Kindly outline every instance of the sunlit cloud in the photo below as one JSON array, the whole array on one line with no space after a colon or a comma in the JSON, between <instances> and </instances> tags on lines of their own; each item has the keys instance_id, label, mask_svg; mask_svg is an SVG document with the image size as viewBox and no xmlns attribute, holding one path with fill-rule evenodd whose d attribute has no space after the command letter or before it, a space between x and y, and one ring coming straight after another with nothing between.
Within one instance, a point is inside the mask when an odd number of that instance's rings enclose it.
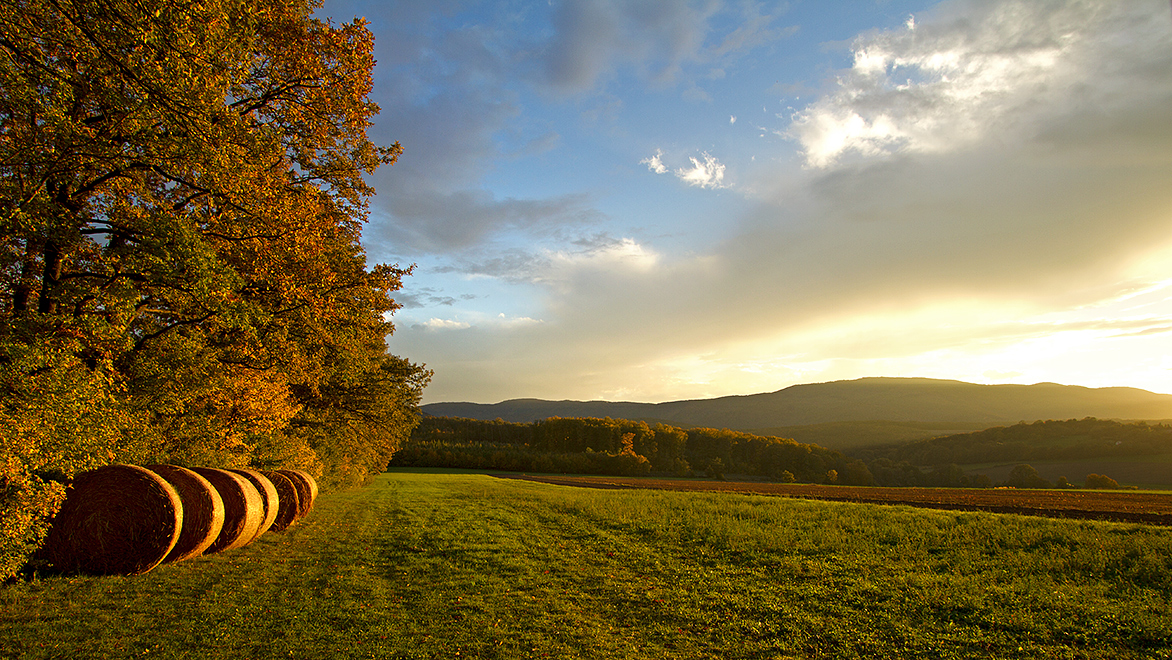
<instances>
[{"instance_id":1,"label":"sunlit cloud","mask_svg":"<svg viewBox=\"0 0 1172 660\"><path fill-rule=\"evenodd\" d=\"M704 188L720 188L725 187L723 183L726 166L704 151L701 156L702 160L695 157L690 157L691 167L678 169L674 171L675 176L689 185Z\"/></svg>"},{"instance_id":2,"label":"sunlit cloud","mask_svg":"<svg viewBox=\"0 0 1172 660\"><path fill-rule=\"evenodd\" d=\"M655 155L640 161L640 164L646 164L651 172L658 174L663 174L668 172L668 168L662 163L662 151L657 149Z\"/></svg>"},{"instance_id":3,"label":"sunlit cloud","mask_svg":"<svg viewBox=\"0 0 1172 660\"><path fill-rule=\"evenodd\" d=\"M841 27L804 22L822 11L805 12L802 29L780 29L779 17L819 3L624 3L617 0L572 0L505 10L492 3L446 5L429 23L383 20L397 31L379 39L381 136L405 144L399 164L372 177L380 192L364 238L373 258L421 263L407 284L391 349L437 370L427 400L498 400L520 396L665 400L770 391L796 383L875 376L925 376L987 382L1052 382L1137 386L1172 393L1172 290L1162 281L1172 270L1172 129L1172 14L1159 0L948 0L928 7L908 2L860 3L854 10L868 22L840 53ZM681 96L715 99L709 107L680 103ZM388 3L402 13L413 3Z\"/></svg>"},{"instance_id":4,"label":"sunlit cloud","mask_svg":"<svg viewBox=\"0 0 1172 660\"><path fill-rule=\"evenodd\" d=\"M471 324L466 322L447 319L442 319L434 317L418 325L420 328L433 331L456 330L462 330L470 328Z\"/></svg>"},{"instance_id":5,"label":"sunlit cloud","mask_svg":"<svg viewBox=\"0 0 1172 660\"><path fill-rule=\"evenodd\" d=\"M521 317L509 317L502 313L496 318L491 320L489 324L499 327L506 328L512 328L534 326L544 322L541 320L525 316Z\"/></svg>"},{"instance_id":6,"label":"sunlit cloud","mask_svg":"<svg viewBox=\"0 0 1172 660\"><path fill-rule=\"evenodd\" d=\"M997 3L951 3L938 8L935 22L918 24L909 17L906 29L862 35L853 43L854 65L839 75L837 89L794 114L790 127L781 133L800 143L808 167L826 168L850 153L869 158L898 152L937 153L963 148L998 130L1005 141L1017 139L1005 118L1059 101L1084 82L1085 64L1091 57L1110 61L1109 50L1118 46L1105 35L1086 29L1088 19L1109 25L1134 19L1126 10L1097 14L1083 2L1057 6L1023 0Z\"/></svg>"},{"instance_id":7,"label":"sunlit cloud","mask_svg":"<svg viewBox=\"0 0 1172 660\"><path fill-rule=\"evenodd\" d=\"M623 238L618 240L610 239L605 242L589 246L584 249L576 251L556 251L549 254L552 272L586 269L611 269L618 268L630 271L646 271L656 266L660 258L658 254L631 238Z\"/></svg>"}]
</instances>

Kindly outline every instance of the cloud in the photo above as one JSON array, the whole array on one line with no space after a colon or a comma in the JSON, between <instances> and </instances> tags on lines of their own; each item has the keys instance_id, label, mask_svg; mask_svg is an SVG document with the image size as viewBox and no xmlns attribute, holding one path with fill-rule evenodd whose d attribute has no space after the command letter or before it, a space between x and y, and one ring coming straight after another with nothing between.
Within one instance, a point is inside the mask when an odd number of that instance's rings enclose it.
<instances>
[{"instance_id":1,"label":"cloud","mask_svg":"<svg viewBox=\"0 0 1172 660\"><path fill-rule=\"evenodd\" d=\"M725 187L723 182L726 166L710 155L706 151L701 156L704 162L694 157L689 158L692 164L691 168L679 168L674 172L677 177L689 185L704 188L720 188Z\"/></svg>"},{"instance_id":2,"label":"cloud","mask_svg":"<svg viewBox=\"0 0 1172 660\"><path fill-rule=\"evenodd\" d=\"M405 309L414 309L438 306L452 306L458 301L454 297L443 295L433 287L419 287L410 292L406 291L399 291L394 294L395 301ZM467 300L476 298L478 296L465 294L461 296L461 299Z\"/></svg>"},{"instance_id":3,"label":"cloud","mask_svg":"<svg viewBox=\"0 0 1172 660\"><path fill-rule=\"evenodd\" d=\"M416 190L398 190L397 195L384 202L384 216L367 229L364 239L369 245L386 250L418 254L455 252L483 245L490 237L504 231L523 231L535 237L549 237L568 227L582 228L598 223L605 216L591 207L589 197L580 193L541 199L496 199L491 192L483 190L462 190L444 192L422 187Z\"/></svg>"},{"instance_id":4,"label":"cloud","mask_svg":"<svg viewBox=\"0 0 1172 660\"><path fill-rule=\"evenodd\" d=\"M655 155L640 161L640 164L646 164L651 172L658 174L663 174L668 172L668 168L662 163L662 150L657 149Z\"/></svg>"},{"instance_id":5,"label":"cloud","mask_svg":"<svg viewBox=\"0 0 1172 660\"><path fill-rule=\"evenodd\" d=\"M558 5L552 18L553 35L542 51L543 81L560 94L577 94L595 90L621 71L631 70L642 80L656 86L667 86L689 78L689 67L704 66L711 78L722 78L724 69L753 49L795 34L797 26L775 27L786 8L785 4L770 13L753 3L734 5L713 0L646 2L631 2L623 0L566 0ZM710 101L711 97L692 82L683 94L690 100Z\"/></svg>"},{"instance_id":6,"label":"cloud","mask_svg":"<svg viewBox=\"0 0 1172 660\"><path fill-rule=\"evenodd\" d=\"M559 5L553 16L554 36L546 50L544 63L546 78L552 87L564 93L575 93L593 89L601 79L619 66L633 66L647 80L662 84L674 81L684 63L696 59L708 29L707 21L717 7L713 2L697 7L685 2L628 3L617 0L567 0Z\"/></svg>"},{"instance_id":7,"label":"cloud","mask_svg":"<svg viewBox=\"0 0 1172 660\"><path fill-rule=\"evenodd\" d=\"M635 273L648 271L659 263L660 255L632 238L615 238L603 232L590 236L581 236L568 242L567 246L561 249L543 248L532 249L514 248L465 257L452 264L432 269L437 273L455 273L470 277L484 277L496 279L511 284L538 284L553 290L561 289L596 275L600 271Z\"/></svg>"},{"instance_id":8,"label":"cloud","mask_svg":"<svg viewBox=\"0 0 1172 660\"><path fill-rule=\"evenodd\" d=\"M952 2L916 16L914 30L867 33L855 41L856 57L842 84L809 105L792 132L811 168L800 172L775 157L759 175L760 198L752 211L739 218L712 217L735 228L732 236L695 255L660 255L638 241L576 254L547 252L534 259L536 281L547 293L541 322L516 335L485 333L480 362L454 342L446 345L462 368L449 382L438 378L428 399L443 400L445 391L478 391L487 400L523 396L586 398L635 392L642 401L772 390L802 380L894 375L984 378L983 374L1079 373L1083 383L1144 376L1167 379L1166 341L1172 304L1163 289L1147 297L1144 310L1127 312L1137 292L1154 290L1172 268L1172 248L1167 229L1172 213L1172 137L1167 121L1172 109L1172 22L1164 5L1107 1L1040 5L1006 0L1001 2ZM698 185L717 180L717 161L706 154L675 174L691 174ZM847 136L835 143L811 128L820 116ZM850 112L862 121L833 123ZM556 362L557 379L541 375Z\"/></svg>"},{"instance_id":9,"label":"cloud","mask_svg":"<svg viewBox=\"0 0 1172 660\"><path fill-rule=\"evenodd\" d=\"M541 324L542 320L529 317L507 317L504 313L500 313L497 318L493 320L493 324L503 328L511 328L526 327Z\"/></svg>"},{"instance_id":10,"label":"cloud","mask_svg":"<svg viewBox=\"0 0 1172 660\"><path fill-rule=\"evenodd\" d=\"M703 151L700 158L688 157L692 166L677 168L673 173L677 178L689 185L702 188L725 188L724 179L726 166L708 153ZM638 162L647 165L649 171L657 174L667 174L670 170L662 161L663 151L657 148L655 155Z\"/></svg>"},{"instance_id":11,"label":"cloud","mask_svg":"<svg viewBox=\"0 0 1172 660\"><path fill-rule=\"evenodd\" d=\"M580 117L618 126L625 110L614 80L630 74L649 87L700 88L717 69L736 79L735 59L757 45L784 37L775 15L738 23L730 33L716 4L563 2L544 31L470 28L443 37L414 17L377 42L381 114L375 137L402 141L407 151L399 165L378 172L375 218L366 236L381 251L436 255L438 271L538 292L532 308L444 318L402 324L391 348L438 369L427 400L478 398L631 396L654 400L776 389L794 382L875 375L938 375L955 366L978 378L1032 377L1043 363L1109 380L1119 373L1167 373L1168 304L1163 293L1130 312L1120 300L1154 286L1171 270L1172 166L1172 27L1166 3L1075 0L1056 4L1022 0L952 0L920 13L896 30L865 32L852 41L850 67L831 75L821 95L813 88L790 89L805 102L773 128L788 141L750 167L720 147L708 147L741 168L727 178L756 191L747 214L697 207L686 221L722 227L721 235L692 253L671 253L633 231L604 228L595 197L570 194L531 199L488 192L487 175L502 156L559 158L566 149L551 126L524 122L530 97L571 96ZM673 161L670 149L639 161L655 174L671 173L701 190L727 186L724 164L708 153ZM443 307L453 298L440 291L417 291L412 303ZM1124 358L1123 345L1150 347L1143 364ZM463 24L458 6L432 20Z\"/></svg>"},{"instance_id":12,"label":"cloud","mask_svg":"<svg viewBox=\"0 0 1172 660\"><path fill-rule=\"evenodd\" d=\"M1045 116L1092 103L1118 103L1115 65L1134 60L1134 54L1166 47L1168 16L1158 16L1144 3L1071 2L1056 5L1023 0L1000 2L951 2L941 4L917 22L910 18L905 29L861 35L853 44L854 66L839 74L837 89L796 113L784 135L799 142L809 167L828 168L849 155L872 157L903 153L942 153L960 150L996 135L1003 141L1024 140L1045 124ZM1126 31L1134 41L1120 42L1115 38ZM1108 76L1100 81L1088 81L1087 73Z\"/></svg>"},{"instance_id":13,"label":"cloud","mask_svg":"<svg viewBox=\"0 0 1172 660\"><path fill-rule=\"evenodd\" d=\"M470 321L432 317L425 321L411 324L401 330L405 333L420 333L432 339L441 334L451 334L458 341L465 341L469 335L478 337L490 336L497 333L503 333L507 336L511 332L521 331L541 325L545 321L526 316L512 316L501 313L495 316L488 316L480 314L473 314Z\"/></svg>"},{"instance_id":14,"label":"cloud","mask_svg":"<svg viewBox=\"0 0 1172 660\"><path fill-rule=\"evenodd\" d=\"M533 92L540 98L579 95L582 119L610 125L620 117L624 102L604 85L618 74L630 73L651 86L683 85L694 97L707 95L692 78L730 63L782 34L774 27L779 16L747 5L730 9L713 0L634 3L616 0L568 0L554 5L517 7L450 0L430 4L426 10L403 3L331 0L319 14L343 19L365 14L377 36L374 99L382 110L369 134L378 144L401 143L405 152L394 167L380 168L371 179L378 191L364 238L375 259L417 260L420 255L450 254L487 247L504 234L526 234L529 241L543 241L563 230L574 233L597 223L602 216L583 195L526 198L492 194L484 178L504 161L559 158L566 148L561 133L552 124L530 121Z\"/></svg>"},{"instance_id":15,"label":"cloud","mask_svg":"<svg viewBox=\"0 0 1172 660\"><path fill-rule=\"evenodd\" d=\"M415 329L422 329L430 331L465 330L472 326L466 322L436 318L432 318L425 322L411 327Z\"/></svg>"}]
</instances>

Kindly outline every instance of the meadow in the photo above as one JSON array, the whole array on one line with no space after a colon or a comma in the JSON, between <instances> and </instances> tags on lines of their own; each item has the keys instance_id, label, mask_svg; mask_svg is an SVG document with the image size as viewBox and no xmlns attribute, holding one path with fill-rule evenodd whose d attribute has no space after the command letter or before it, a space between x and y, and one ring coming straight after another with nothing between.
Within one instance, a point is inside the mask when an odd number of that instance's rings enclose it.
<instances>
[{"instance_id":1,"label":"meadow","mask_svg":"<svg viewBox=\"0 0 1172 660\"><path fill-rule=\"evenodd\" d=\"M158 568L138 577L35 576L0 586L0 658L364 658L1172 658L1172 528L718 493L582 489L441 470L400 470L378 476L366 487L322 495L310 516L282 534L269 533L247 548Z\"/></svg>"}]
</instances>

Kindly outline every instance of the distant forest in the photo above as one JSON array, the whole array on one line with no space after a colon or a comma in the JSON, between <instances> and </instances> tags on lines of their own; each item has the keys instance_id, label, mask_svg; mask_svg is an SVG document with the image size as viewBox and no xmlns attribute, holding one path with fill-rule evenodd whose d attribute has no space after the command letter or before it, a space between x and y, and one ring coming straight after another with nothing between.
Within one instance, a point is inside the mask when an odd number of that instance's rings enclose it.
<instances>
[{"instance_id":1,"label":"distant forest","mask_svg":"<svg viewBox=\"0 0 1172 660\"><path fill-rule=\"evenodd\" d=\"M403 448L393 456L390 466L443 467L588 474L639 475L653 472L680 475L702 474L718 478L727 473L754 475L782 481L868 485L874 482L865 464L828 449L783 438L757 436L735 431L700 428L687 430L661 424L605 418L554 418L528 423L425 416Z\"/></svg>"},{"instance_id":2,"label":"distant forest","mask_svg":"<svg viewBox=\"0 0 1172 660\"><path fill-rule=\"evenodd\" d=\"M961 465L1172 453L1172 426L1093 419L1025 423L882 448L859 449L851 455L790 439L712 428L683 429L663 424L607 418L553 418L528 423L425 416L402 449L393 457L389 467L442 467L532 472L638 476L650 473L718 478L731 474L788 482L852 485L947 487L990 487L996 485L1023 487L1052 487L1028 465L1019 465L1003 484L994 484L986 475L968 473ZM1092 479L1088 486L1113 484ZM1063 480L1058 487L1073 487Z\"/></svg>"},{"instance_id":3,"label":"distant forest","mask_svg":"<svg viewBox=\"0 0 1172 660\"><path fill-rule=\"evenodd\" d=\"M1089 417L1083 419L1037 421L924 440L888 447L859 449L851 453L865 460L880 458L919 465L968 464L1022 462L1048 460L1072 460L1111 457L1129 457L1172 453L1172 426L1142 422L1127 423Z\"/></svg>"}]
</instances>

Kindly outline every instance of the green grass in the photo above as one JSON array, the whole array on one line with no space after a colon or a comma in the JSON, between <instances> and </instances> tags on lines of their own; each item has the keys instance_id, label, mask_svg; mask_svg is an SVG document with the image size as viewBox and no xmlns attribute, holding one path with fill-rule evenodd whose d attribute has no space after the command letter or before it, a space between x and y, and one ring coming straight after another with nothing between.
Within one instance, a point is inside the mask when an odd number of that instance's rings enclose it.
<instances>
[{"instance_id":1,"label":"green grass","mask_svg":"<svg viewBox=\"0 0 1172 660\"><path fill-rule=\"evenodd\" d=\"M0 586L0 657L375 658L1171 658L1172 646L1172 529L720 494L576 489L461 473L402 471L380 476L368 488L323 495L312 515L284 534L268 534L248 548L158 569L139 577L48 577Z\"/></svg>"}]
</instances>

